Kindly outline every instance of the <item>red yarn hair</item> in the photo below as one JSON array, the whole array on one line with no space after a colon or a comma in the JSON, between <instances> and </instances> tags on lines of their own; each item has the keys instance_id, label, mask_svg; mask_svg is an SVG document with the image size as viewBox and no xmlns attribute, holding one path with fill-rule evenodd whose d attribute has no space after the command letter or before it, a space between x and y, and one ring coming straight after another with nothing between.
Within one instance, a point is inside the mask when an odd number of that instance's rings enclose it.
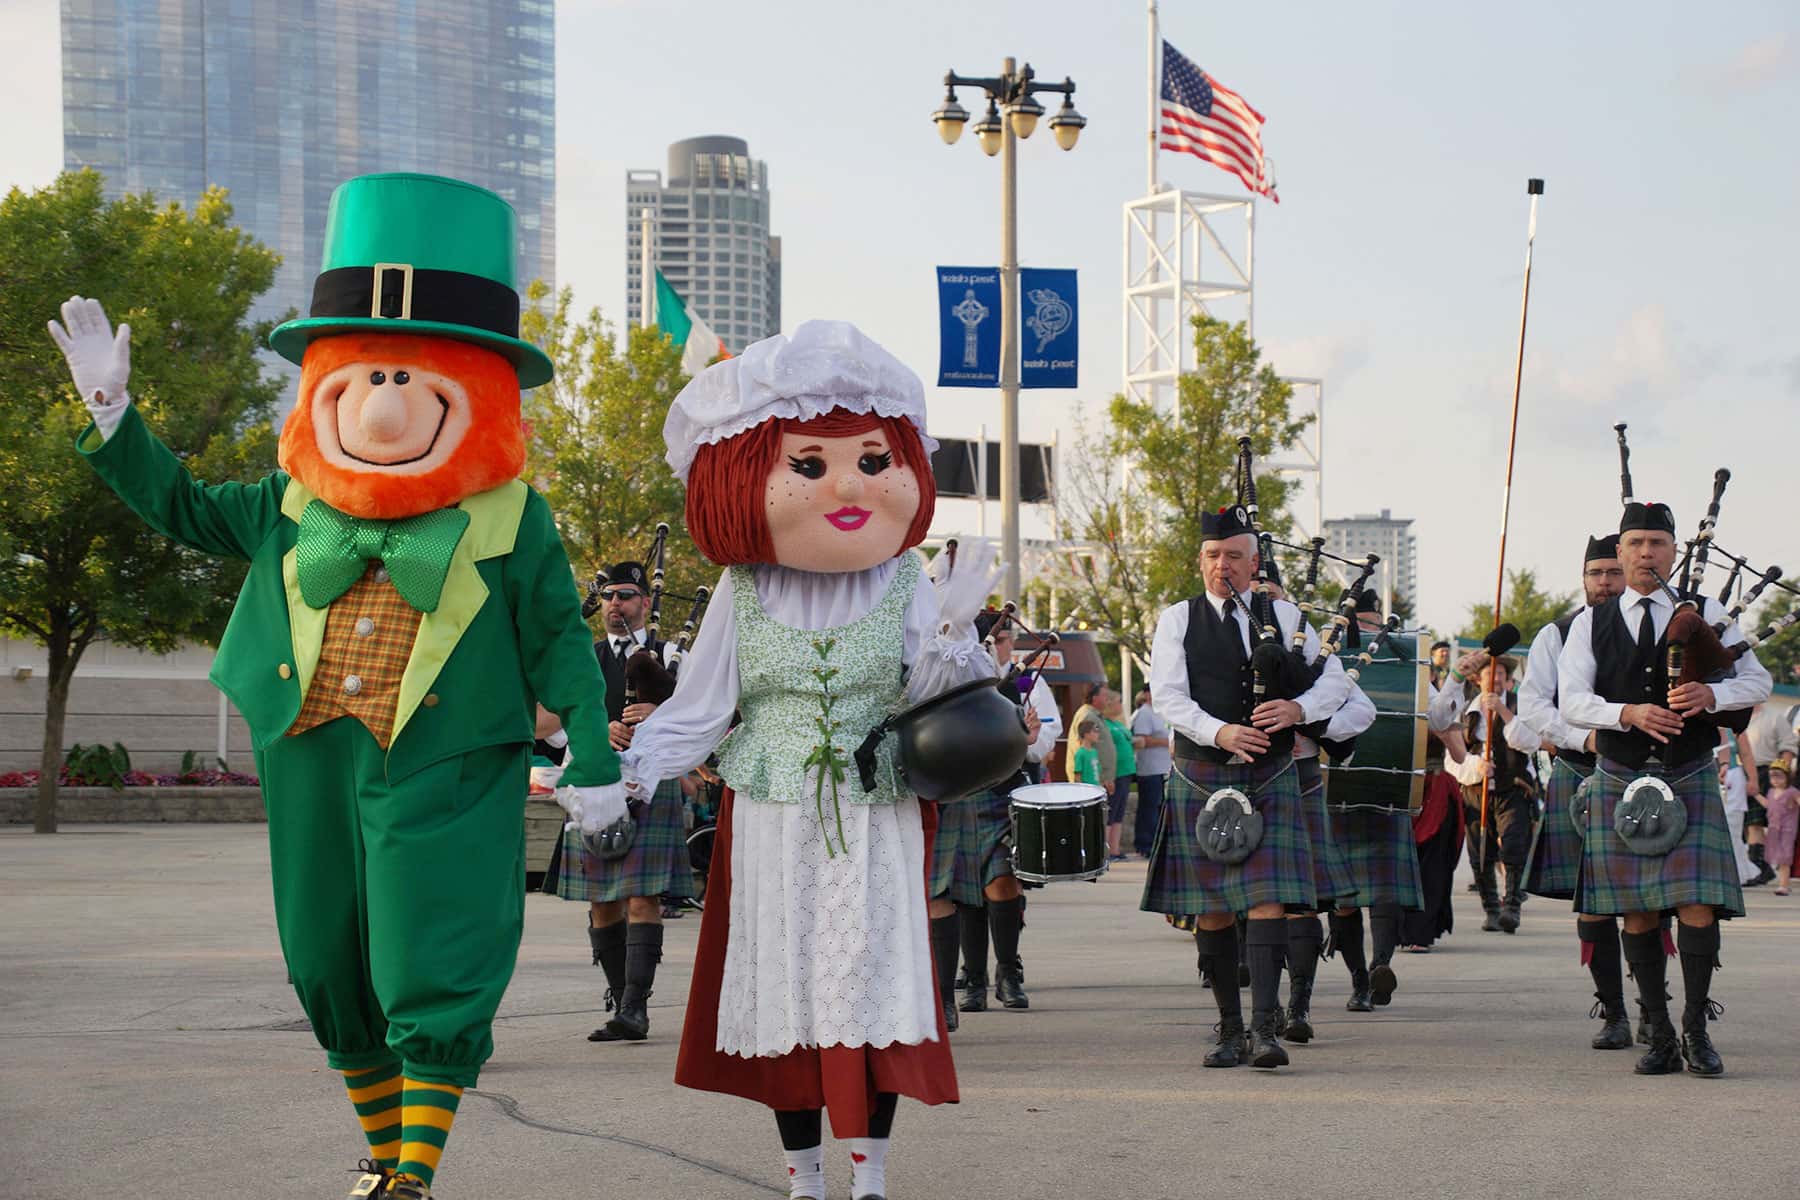
<instances>
[{"instance_id":1,"label":"red yarn hair","mask_svg":"<svg viewBox=\"0 0 1800 1200\"><path fill-rule=\"evenodd\" d=\"M384 333L348 333L319 338L310 343L303 357L297 402L280 433L278 464L332 507L357 517L389 519L421 515L516 479L524 467L525 442L515 366L498 353L475 344L442 337ZM461 441L442 464L424 474L392 474L374 470L354 470L326 460L319 450L312 415L314 393L321 379L342 367L361 361L402 362L455 379L467 392L472 423Z\"/></svg>"},{"instance_id":2,"label":"red yarn hair","mask_svg":"<svg viewBox=\"0 0 1800 1200\"><path fill-rule=\"evenodd\" d=\"M928 531L935 508L936 489L930 461L916 428L909 419L837 409L806 421L777 418L719 442L699 447L688 477L685 514L689 535L704 556L721 567L775 562L772 537L761 501L765 483L779 461L782 436L789 433L803 433L823 438L847 437L878 430L886 436L900 463L912 471L919 486L920 506L894 555L921 544Z\"/></svg>"}]
</instances>

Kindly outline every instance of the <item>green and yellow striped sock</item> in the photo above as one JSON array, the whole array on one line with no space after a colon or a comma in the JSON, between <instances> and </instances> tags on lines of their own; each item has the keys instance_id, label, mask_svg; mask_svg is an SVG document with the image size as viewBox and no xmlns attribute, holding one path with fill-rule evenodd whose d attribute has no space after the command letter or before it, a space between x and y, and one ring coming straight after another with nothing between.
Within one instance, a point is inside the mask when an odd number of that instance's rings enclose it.
<instances>
[{"instance_id":1,"label":"green and yellow striped sock","mask_svg":"<svg viewBox=\"0 0 1800 1200\"><path fill-rule=\"evenodd\" d=\"M368 1142L372 1159L391 1169L398 1162L402 1146L402 1104L403 1080L401 1063L397 1062L371 1069L344 1072L346 1088Z\"/></svg>"},{"instance_id":2,"label":"green and yellow striped sock","mask_svg":"<svg viewBox=\"0 0 1800 1200\"><path fill-rule=\"evenodd\" d=\"M434 1176L463 1091L459 1086L419 1081L408 1077L404 1081L401 1122L403 1143L397 1168L399 1174L413 1177L429 1186Z\"/></svg>"}]
</instances>

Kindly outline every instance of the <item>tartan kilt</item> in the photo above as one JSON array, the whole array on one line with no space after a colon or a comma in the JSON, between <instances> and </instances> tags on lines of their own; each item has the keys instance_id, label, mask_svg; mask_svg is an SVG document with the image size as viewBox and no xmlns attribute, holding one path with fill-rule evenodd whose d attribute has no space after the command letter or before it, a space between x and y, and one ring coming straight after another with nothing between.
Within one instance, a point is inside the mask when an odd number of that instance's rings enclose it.
<instances>
[{"instance_id":1,"label":"tartan kilt","mask_svg":"<svg viewBox=\"0 0 1800 1200\"><path fill-rule=\"evenodd\" d=\"M1377 904L1396 904L1403 909L1423 909L1423 901L1416 846L1413 838L1411 817L1408 812L1359 809L1331 809L1327 806L1332 840L1340 846L1354 880L1355 904L1364 908Z\"/></svg>"},{"instance_id":2,"label":"tartan kilt","mask_svg":"<svg viewBox=\"0 0 1800 1200\"><path fill-rule=\"evenodd\" d=\"M1356 881L1343 850L1331 835L1330 820L1325 804L1324 781L1316 756L1295 759L1308 834L1313 853L1315 891L1321 909L1331 907L1339 899L1348 901L1357 894Z\"/></svg>"},{"instance_id":3,"label":"tartan kilt","mask_svg":"<svg viewBox=\"0 0 1800 1200\"><path fill-rule=\"evenodd\" d=\"M1669 771L1653 761L1636 771L1609 759L1601 759L1589 786L1588 824L1574 904L1576 912L1594 915L1616 915L1637 912L1668 912L1687 904L1709 904L1720 918L1743 916L1745 912L1731 837L1713 759L1705 757ZM1661 775L1687 810L1688 827L1681 841L1665 856L1634 855L1613 828L1615 808L1627 785L1639 775Z\"/></svg>"},{"instance_id":4,"label":"tartan kilt","mask_svg":"<svg viewBox=\"0 0 1800 1200\"><path fill-rule=\"evenodd\" d=\"M1010 794L1014 780L1006 784L939 807L939 824L934 843L928 894L931 898L946 898L963 905L984 906L984 888L997 879L1012 876Z\"/></svg>"},{"instance_id":5,"label":"tartan kilt","mask_svg":"<svg viewBox=\"0 0 1800 1200\"><path fill-rule=\"evenodd\" d=\"M1282 903L1307 911L1317 911L1313 852L1292 757L1283 762L1259 765L1207 763L1186 759L1176 761L1168 783L1140 906L1142 910L1176 915L1244 912L1261 903ZM1228 785L1244 791L1263 818L1265 829L1261 845L1242 863L1230 865L1210 861L1199 848L1195 826L1210 792Z\"/></svg>"},{"instance_id":6,"label":"tartan kilt","mask_svg":"<svg viewBox=\"0 0 1800 1200\"><path fill-rule=\"evenodd\" d=\"M1544 811L1536 831L1525 874L1524 891L1540 897L1567 900L1574 898L1581 865L1584 841L1571 820L1571 805L1577 790L1589 774L1559 755L1554 758L1549 779L1544 791Z\"/></svg>"},{"instance_id":7,"label":"tartan kilt","mask_svg":"<svg viewBox=\"0 0 1800 1200\"><path fill-rule=\"evenodd\" d=\"M606 902L623 901L633 897L691 897L697 893L686 841L685 800L677 778L659 783L646 815L640 818L636 839L630 851L621 859L609 862L587 853L578 830L564 831L562 865L557 886L559 896L565 900Z\"/></svg>"}]
</instances>

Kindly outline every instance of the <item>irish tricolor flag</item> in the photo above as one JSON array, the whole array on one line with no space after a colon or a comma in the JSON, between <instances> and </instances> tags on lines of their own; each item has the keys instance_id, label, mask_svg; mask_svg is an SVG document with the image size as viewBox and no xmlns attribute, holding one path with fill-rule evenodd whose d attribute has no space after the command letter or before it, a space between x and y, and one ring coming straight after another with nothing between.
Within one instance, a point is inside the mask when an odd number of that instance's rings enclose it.
<instances>
[{"instance_id":1,"label":"irish tricolor flag","mask_svg":"<svg viewBox=\"0 0 1800 1200\"><path fill-rule=\"evenodd\" d=\"M655 323L682 351L681 367L690 376L698 375L703 369L718 358L730 356L720 338L687 305L658 269L655 273Z\"/></svg>"}]
</instances>

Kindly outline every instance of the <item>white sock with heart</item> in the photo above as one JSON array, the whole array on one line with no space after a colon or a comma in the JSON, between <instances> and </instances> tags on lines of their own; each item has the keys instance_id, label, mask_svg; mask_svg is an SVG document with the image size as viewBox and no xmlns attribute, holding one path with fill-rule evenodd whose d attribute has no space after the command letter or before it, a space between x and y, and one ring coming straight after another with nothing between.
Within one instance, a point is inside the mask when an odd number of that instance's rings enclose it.
<instances>
[{"instance_id":1,"label":"white sock with heart","mask_svg":"<svg viewBox=\"0 0 1800 1200\"><path fill-rule=\"evenodd\" d=\"M852 1166L852 1196L854 1200L869 1196L886 1196L885 1159L890 1139L859 1137L850 1139Z\"/></svg>"},{"instance_id":2,"label":"white sock with heart","mask_svg":"<svg viewBox=\"0 0 1800 1200\"><path fill-rule=\"evenodd\" d=\"M822 1146L800 1150L784 1150L787 1170L790 1200L825 1200L825 1185Z\"/></svg>"}]
</instances>

